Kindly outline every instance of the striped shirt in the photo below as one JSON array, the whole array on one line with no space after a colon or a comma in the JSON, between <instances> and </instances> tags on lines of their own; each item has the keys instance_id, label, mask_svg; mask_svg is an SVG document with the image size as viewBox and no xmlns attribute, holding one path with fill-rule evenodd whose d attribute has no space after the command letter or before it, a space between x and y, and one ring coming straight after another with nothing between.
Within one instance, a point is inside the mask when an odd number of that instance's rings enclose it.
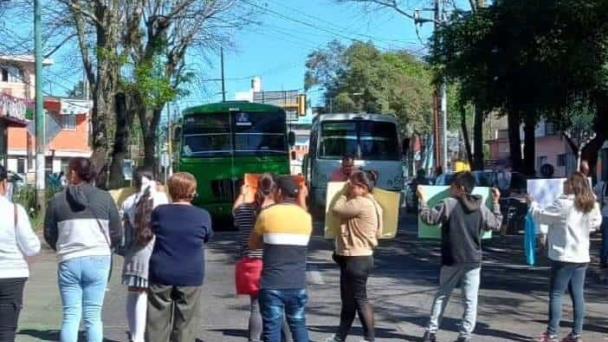
<instances>
[{"instance_id":1,"label":"striped shirt","mask_svg":"<svg viewBox=\"0 0 608 342\"><path fill-rule=\"evenodd\" d=\"M274 205L267 208L259 214L255 227L255 232L263 237L264 244L263 259L263 268L261 284L261 289L302 289L306 287L306 262L307 248L312 230L312 218L304 209L294 204L284 203Z\"/></svg>"},{"instance_id":2,"label":"striped shirt","mask_svg":"<svg viewBox=\"0 0 608 342\"><path fill-rule=\"evenodd\" d=\"M256 206L250 203L244 203L236 208L233 213L234 220L234 224L239 230L239 235L238 239L240 247L239 253L241 258L245 257L261 259L263 256L263 249L250 250L248 244L250 236L255 224L257 213Z\"/></svg>"}]
</instances>

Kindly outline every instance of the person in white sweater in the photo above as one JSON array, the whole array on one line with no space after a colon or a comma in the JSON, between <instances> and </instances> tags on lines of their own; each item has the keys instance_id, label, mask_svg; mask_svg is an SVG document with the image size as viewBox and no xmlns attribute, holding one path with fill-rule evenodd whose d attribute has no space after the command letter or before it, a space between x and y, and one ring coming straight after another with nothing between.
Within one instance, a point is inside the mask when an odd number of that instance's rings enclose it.
<instances>
[{"instance_id":1,"label":"person in white sweater","mask_svg":"<svg viewBox=\"0 0 608 342\"><path fill-rule=\"evenodd\" d=\"M550 305L549 310L549 324L547 330L541 337L540 342L557 342L562 309L562 298L566 288L569 288L574 310L574 323L572 332L562 342L580 342L585 314L584 287L586 270L590 260L589 245L589 235L601 225L602 216L591 187L586 177L582 173L576 172L564 183L564 194L557 198L555 202L546 208L542 208L532 199L528 197L531 212L538 224L545 224L549 227L547 243L548 256L551 261Z\"/></svg>"},{"instance_id":2,"label":"person in white sweater","mask_svg":"<svg viewBox=\"0 0 608 342\"><path fill-rule=\"evenodd\" d=\"M22 307L24 286L29 276L29 270L25 257L32 256L40 252L40 241L32 229L27 213L21 205L11 203L6 196L8 187L6 169L0 165L0 217L4 217L0 222L0 341L7 342L14 342L16 334L19 316Z\"/></svg>"}]
</instances>

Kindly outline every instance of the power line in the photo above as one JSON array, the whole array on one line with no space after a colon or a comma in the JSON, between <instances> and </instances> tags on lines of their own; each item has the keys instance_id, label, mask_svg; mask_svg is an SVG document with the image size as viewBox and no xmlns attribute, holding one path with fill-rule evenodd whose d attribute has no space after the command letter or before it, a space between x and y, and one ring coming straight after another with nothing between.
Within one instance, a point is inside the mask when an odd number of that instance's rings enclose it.
<instances>
[{"instance_id":1,"label":"power line","mask_svg":"<svg viewBox=\"0 0 608 342\"><path fill-rule=\"evenodd\" d=\"M341 34L345 32L348 34L356 36L362 37L369 40L376 41L397 43L418 44L412 41L405 41L401 39L389 38L384 38L354 31L347 27L339 26L334 23L320 17L309 14L302 11L279 2L271 1L273 3L281 7L291 10L291 11L300 15L319 22L323 22L333 28L333 30L339 30Z\"/></svg>"}]
</instances>

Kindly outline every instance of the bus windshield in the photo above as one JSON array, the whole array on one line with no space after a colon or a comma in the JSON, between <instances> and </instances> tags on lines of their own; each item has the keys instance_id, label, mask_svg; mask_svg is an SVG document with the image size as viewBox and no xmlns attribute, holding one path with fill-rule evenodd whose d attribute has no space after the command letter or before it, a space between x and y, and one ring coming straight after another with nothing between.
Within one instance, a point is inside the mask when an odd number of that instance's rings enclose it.
<instances>
[{"instance_id":1,"label":"bus windshield","mask_svg":"<svg viewBox=\"0 0 608 342\"><path fill-rule=\"evenodd\" d=\"M338 159L345 155L352 155L358 158L368 160L400 160L399 149L396 125L389 122L367 121L354 120L352 121L327 121L322 124L321 138L319 152L319 157L323 159Z\"/></svg>"},{"instance_id":2,"label":"bus windshield","mask_svg":"<svg viewBox=\"0 0 608 342\"><path fill-rule=\"evenodd\" d=\"M273 113L264 113L233 112L229 113L218 113L185 117L183 128L183 142L182 155L186 157L218 157L254 155L274 155L287 153L285 115L279 112Z\"/></svg>"}]
</instances>

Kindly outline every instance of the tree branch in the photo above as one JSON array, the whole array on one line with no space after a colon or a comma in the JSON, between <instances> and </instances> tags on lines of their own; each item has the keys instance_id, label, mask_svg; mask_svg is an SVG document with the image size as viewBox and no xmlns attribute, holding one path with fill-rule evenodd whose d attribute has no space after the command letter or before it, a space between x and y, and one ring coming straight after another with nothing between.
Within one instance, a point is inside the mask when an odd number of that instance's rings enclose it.
<instances>
[{"instance_id":1,"label":"tree branch","mask_svg":"<svg viewBox=\"0 0 608 342\"><path fill-rule=\"evenodd\" d=\"M54 47L51 51L44 55L44 58L48 58L50 57L56 52L65 44L72 39L78 36L78 33L72 33L64 38L61 42Z\"/></svg>"}]
</instances>

